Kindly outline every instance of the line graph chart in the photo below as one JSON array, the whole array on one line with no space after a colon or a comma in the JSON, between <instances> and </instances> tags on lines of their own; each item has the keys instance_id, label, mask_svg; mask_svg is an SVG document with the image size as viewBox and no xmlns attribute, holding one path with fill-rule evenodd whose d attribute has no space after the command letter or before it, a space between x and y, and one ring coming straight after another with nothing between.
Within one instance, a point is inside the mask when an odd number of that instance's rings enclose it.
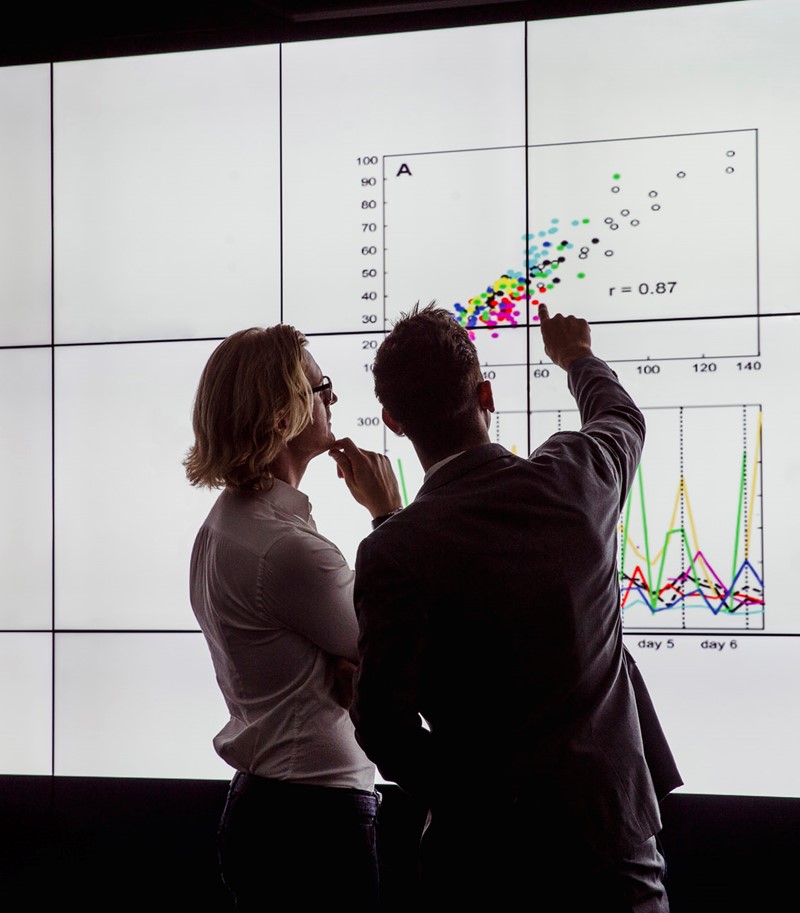
<instances>
[{"instance_id":1,"label":"line graph chart","mask_svg":"<svg viewBox=\"0 0 800 913\"><path fill-rule=\"evenodd\" d=\"M751 453L744 449L741 456L730 562L725 564L723 549L714 559L705 551L685 474L681 471L667 528L661 537L651 542L648 528L647 499L643 467L638 468L636 484L628 498L620 528L620 574L621 606L626 624L645 625L650 623L681 627L708 626L712 618L716 627L759 629L764 628L764 596L763 561L756 557L760 540L761 454L761 412L750 416L743 406L742 420L746 435L748 421L756 421ZM678 411L682 437L686 419L686 410Z\"/></svg>"},{"instance_id":2,"label":"line graph chart","mask_svg":"<svg viewBox=\"0 0 800 913\"><path fill-rule=\"evenodd\" d=\"M620 518L618 564L623 625L626 630L693 631L765 631L765 598L762 493L763 470L761 405L746 404L723 406L660 407L644 410L648 428L644 455ZM535 416L539 434L579 426L576 410Z\"/></svg>"}]
</instances>

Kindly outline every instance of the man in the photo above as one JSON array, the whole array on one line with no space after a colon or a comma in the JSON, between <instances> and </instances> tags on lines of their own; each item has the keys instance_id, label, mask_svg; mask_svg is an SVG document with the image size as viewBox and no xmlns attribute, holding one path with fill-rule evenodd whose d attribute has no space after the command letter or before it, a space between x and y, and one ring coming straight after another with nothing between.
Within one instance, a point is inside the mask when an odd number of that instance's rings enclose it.
<instances>
[{"instance_id":1,"label":"man","mask_svg":"<svg viewBox=\"0 0 800 913\"><path fill-rule=\"evenodd\" d=\"M316 530L307 497L298 489L310 460L334 447L349 456L351 492L376 517L400 506L397 485L386 456L358 450L348 438L337 442L331 430L331 407L338 401L331 383L308 352L305 338L289 325L235 332L216 348L203 372L194 405L195 442L184 461L191 484L224 489L197 535L191 561L191 604L207 641L230 719L213 741L218 753L235 771L220 827L220 855L223 877L236 897L236 911L261 910L291 901L299 909L315 909L337 901L358 912L377 909L376 798L374 791L374 768L356 742L347 710L357 649L357 626L352 603L353 573L336 546Z\"/></svg>"},{"instance_id":2,"label":"man","mask_svg":"<svg viewBox=\"0 0 800 913\"><path fill-rule=\"evenodd\" d=\"M426 477L414 502L382 524L362 543L357 557L355 598L360 627L360 662L351 712L358 740L385 776L428 804L430 820L421 844L423 885L431 908L526 909L663 913L668 909L655 835L660 828L658 799L681 782L643 683L622 643L616 553L618 520L642 450L645 427L641 413L606 364L593 356L587 322L539 312L547 356L566 371L583 420L581 431L554 434L525 461L489 441L488 428L494 405L490 382L483 379L474 345L447 312L430 306L400 321L381 345L374 364L375 389L389 429L412 440Z\"/></svg>"}]
</instances>

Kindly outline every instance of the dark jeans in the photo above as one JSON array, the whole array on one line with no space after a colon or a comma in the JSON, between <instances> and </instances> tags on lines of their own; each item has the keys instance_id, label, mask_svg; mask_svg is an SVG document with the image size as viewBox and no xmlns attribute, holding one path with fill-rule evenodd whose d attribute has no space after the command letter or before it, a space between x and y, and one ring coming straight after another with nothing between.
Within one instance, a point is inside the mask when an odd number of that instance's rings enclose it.
<instances>
[{"instance_id":1,"label":"dark jeans","mask_svg":"<svg viewBox=\"0 0 800 913\"><path fill-rule=\"evenodd\" d=\"M231 783L219 830L219 852L223 880L236 898L236 912L280 909L286 897L291 897L293 909L306 910L323 903L328 908L342 904L352 911L376 911L378 906L378 867L376 841L377 794L357 790L304 785L262 778L238 771Z\"/></svg>"}]
</instances>

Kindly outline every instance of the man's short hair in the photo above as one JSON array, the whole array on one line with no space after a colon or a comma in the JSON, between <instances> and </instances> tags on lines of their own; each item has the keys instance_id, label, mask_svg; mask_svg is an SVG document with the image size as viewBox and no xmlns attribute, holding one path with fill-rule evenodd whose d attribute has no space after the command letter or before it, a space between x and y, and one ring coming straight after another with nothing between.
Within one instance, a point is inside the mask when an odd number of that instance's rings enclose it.
<instances>
[{"instance_id":1,"label":"man's short hair","mask_svg":"<svg viewBox=\"0 0 800 913\"><path fill-rule=\"evenodd\" d=\"M422 309L417 303L410 313L402 315L376 352L373 372L376 395L382 405L412 439L417 438L428 445L443 442L451 435L454 427L469 417L474 408L477 385L483 380L477 351L466 330L458 324L451 313L432 302Z\"/></svg>"},{"instance_id":2,"label":"man's short hair","mask_svg":"<svg viewBox=\"0 0 800 913\"><path fill-rule=\"evenodd\" d=\"M202 373L194 402L193 425L195 440L184 461L187 477L192 485L213 488L225 487L234 490L264 490L272 485L271 465L286 443L298 435L312 420L313 394L304 370L306 338L290 325L278 325L270 328L255 327L237 332L226 338L213 352Z\"/></svg>"}]
</instances>

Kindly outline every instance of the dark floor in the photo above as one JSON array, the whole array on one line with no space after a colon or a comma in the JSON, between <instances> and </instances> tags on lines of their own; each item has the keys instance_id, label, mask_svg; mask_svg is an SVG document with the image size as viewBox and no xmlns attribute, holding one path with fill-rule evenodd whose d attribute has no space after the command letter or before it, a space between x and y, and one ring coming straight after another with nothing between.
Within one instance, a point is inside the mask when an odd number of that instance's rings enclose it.
<instances>
[{"instance_id":1,"label":"dark floor","mask_svg":"<svg viewBox=\"0 0 800 913\"><path fill-rule=\"evenodd\" d=\"M224 913L233 909L217 875L214 836L227 785L219 781L133 780L19 777L0 777L0 894L3 910L48 911L74 900L81 912L140 907L150 913L171 910ZM800 852L800 800L767 799L676 795L665 801L662 841L669 862L669 891L673 913L766 913L794 909L787 886ZM385 787L379 830L385 910L391 913L415 909L416 844L424 812L395 787Z\"/></svg>"}]
</instances>

